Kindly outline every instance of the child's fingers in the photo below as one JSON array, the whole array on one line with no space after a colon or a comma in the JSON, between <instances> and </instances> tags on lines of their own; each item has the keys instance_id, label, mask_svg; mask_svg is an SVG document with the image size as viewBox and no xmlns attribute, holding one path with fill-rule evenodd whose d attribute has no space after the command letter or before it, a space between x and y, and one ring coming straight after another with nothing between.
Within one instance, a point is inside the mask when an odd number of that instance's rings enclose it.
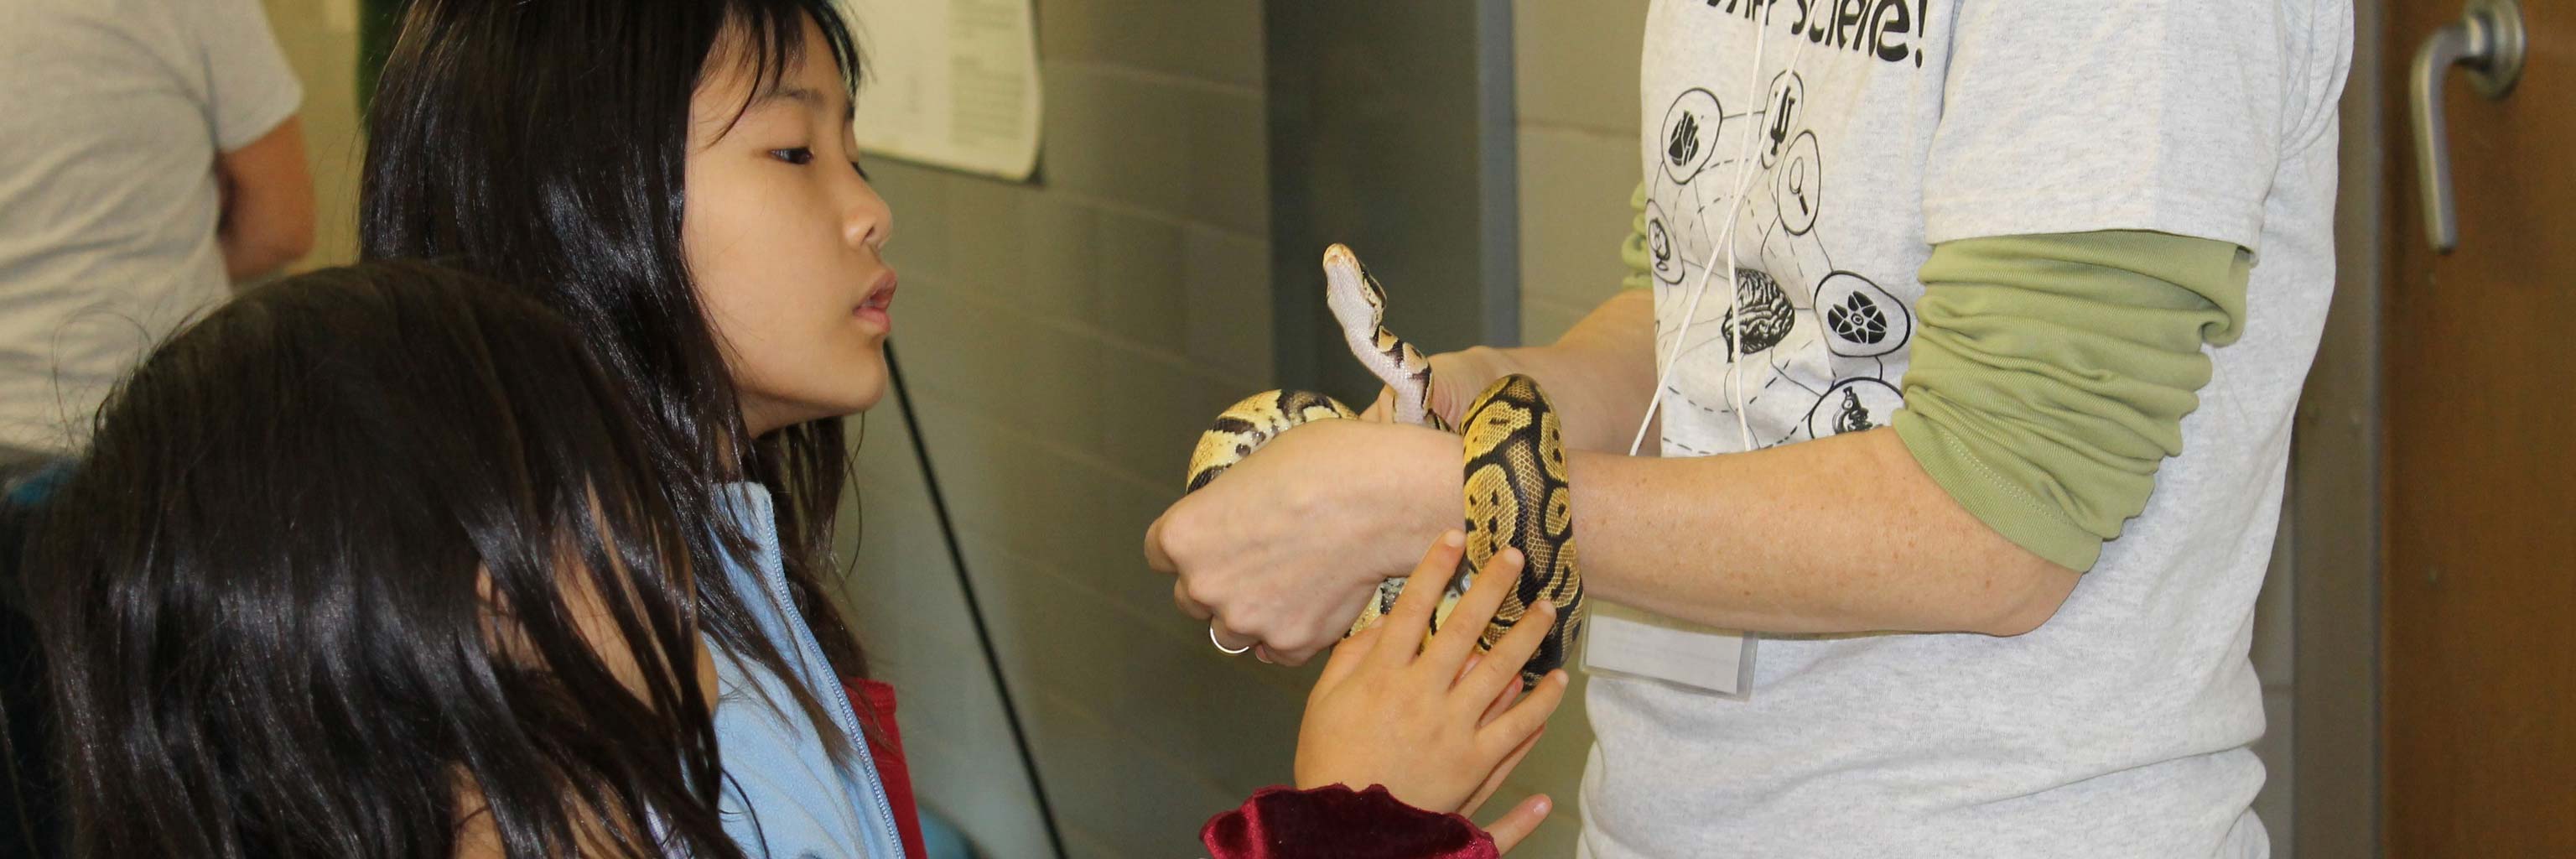
<instances>
[{"instance_id":1,"label":"child's fingers","mask_svg":"<svg viewBox=\"0 0 2576 859\"><path fill-rule=\"evenodd\" d=\"M1543 729L1532 735L1509 753L1487 776L1484 782L1461 808L1459 813L1472 816L1502 785L1508 777L1526 757L1545 733Z\"/></svg>"},{"instance_id":2,"label":"child's fingers","mask_svg":"<svg viewBox=\"0 0 2576 859\"><path fill-rule=\"evenodd\" d=\"M1541 602L1530 609L1484 657L1478 669L1461 678L1457 687L1460 702L1478 704L1491 700L1515 679L1551 631L1556 610L1552 603Z\"/></svg>"},{"instance_id":3,"label":"child's fingers","mask_svg":"<svg viewBox=\"0 0 2576 859\"><path fill-rule=\"evenodd\" d=\"M1485 828L1500 853L1507 854L1536 829L1553 809L1552 799L1542 793L1525 799L1500 818Z\"/></svg>"},{"instance_id":4,"label":"child's fingers","mask_svg":"<svg viewBox=\"0 0 2576 859\"><path fill-rule=\"evenodd\" d=\"M1426 648L1424 658L1440 665L1456 666L1474 649L1475 644L1509 590L1516 586L1524 558L1517 549L1507 548L1495 554L1477 573L1474 584L1453 609L1442 630Z\"/></svg>"},{"instance_id":5,"label":"child's fingers","mask_svg":"<svg viewBox=\"0 0 2576 859\"><path fill-rule=\"evenodd\" d=\"M1561 669L1546 675L1528 695L1479 731L1478 739L1485 747L1496 751L1518 745L1543 727L1549 717L1561 703L1569 681L1568 675Z\"/></svg>"},{"instance_id":6,"label":"child's fingers","mask_svg":"<svg viewBox=\"0 0 2576 859\"><path fill-rule=\"evenodd\" d=\"M1381 628L1372 628L1346 638L1333 647L1331 655L1313 687L1313 694L1320 696L1327 690L1336 686L1361 666L1381 637Z\"/></svg>"},{"instance_id":7,"label":"child's fingers","mask_svg":"<svg viewBox=\"0 0 2576 859\"><path fill-rule=\"evenodd\" d=\"M1505 712L1514 702L1524 687L1519 671L1512 671L1508 681L1502 690L1494 696L1476 722L1477 727L1481 729Z\"/></svg>"},{"instance_id":8,"label":"child's fingers","mask_svg":"<svg viewBox=\"0 0 2576 859\"><path fill-rule=\"evenodd\" d=\"M1380 625L1387 630L1389 642L1419 642L1427 632L1431 619L1464 550L1464 534L1454 529L1444 533L1430 548L1409 578L1396 603ZM1381 662L1408 660L1415 654L1414 646L1407 645L1377 648Z\"/></svg>"}]
</instances>

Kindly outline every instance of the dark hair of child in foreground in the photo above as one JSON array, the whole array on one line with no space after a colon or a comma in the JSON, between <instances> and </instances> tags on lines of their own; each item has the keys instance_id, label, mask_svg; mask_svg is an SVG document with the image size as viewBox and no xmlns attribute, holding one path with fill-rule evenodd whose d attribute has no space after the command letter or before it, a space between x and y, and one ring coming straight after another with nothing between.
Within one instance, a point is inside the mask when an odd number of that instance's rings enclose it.
<instances>
[{"instance_id":1,"label":"dark hair of child in foreground","mask_svg":"<svg viewBox=\"0 0 2576 859\"><path fill-rule=\"evenodd\" d=\"M254 291L186 328L153 353L102 408L93 442L42 521L29 575L58 707L74 855L240 857L741 856L714 813L720 777L682 529L645 480L653 472L630 428L637 422L569 327L532 299L427 263L381 262L297 276Z\"/></svg>"}]
</instances>

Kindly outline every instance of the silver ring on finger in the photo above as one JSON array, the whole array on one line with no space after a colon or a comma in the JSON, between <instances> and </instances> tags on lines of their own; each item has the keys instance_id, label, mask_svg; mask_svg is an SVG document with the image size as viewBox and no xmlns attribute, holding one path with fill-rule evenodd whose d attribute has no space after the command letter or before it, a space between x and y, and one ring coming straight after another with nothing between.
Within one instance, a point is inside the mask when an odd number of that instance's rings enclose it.
<instances>
[{"instance_id":1,"label":"silver ring on finger","mask_svg":"<svg viewBox=\"0 0 2576 859\"><path fill-rule=\"evenodd\" d=\"M1212 623L1208 630L1209 637L1213 645L1222 652L1228 655L1239 655L1252 649L1254 645L1248 645L1238 648L1228 648L1217 636L1215 627Z\"/></svg>"}]
</instances>

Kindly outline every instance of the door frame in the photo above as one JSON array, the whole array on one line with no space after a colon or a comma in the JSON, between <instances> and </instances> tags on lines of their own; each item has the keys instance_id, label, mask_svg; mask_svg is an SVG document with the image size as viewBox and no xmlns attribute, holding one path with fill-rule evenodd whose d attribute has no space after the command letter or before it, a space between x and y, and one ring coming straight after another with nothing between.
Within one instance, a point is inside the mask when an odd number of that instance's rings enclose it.
<instances>
[{"instance_id":1,"label":"door frame","mask_svg":"<svg viewBox=\"0 0 2576 859\"><path fill-rule=\"evenodd\" d=\"M2382 300L2390 240L2416 240L2392 230L2389 189L2412 169L2387 157L2392 118L2384 108L2390 56L2403 60L2409 45L2385 46L2385 0L2355 0L2353 61L2340 112L2340 188L2336 218L2338 279L2321 345L2297 411L2283 539L2290 541L2288 572L2293 576L2292 803L2296 847L2303 856L2378 857L2382 855L2381 578L2384 524Z\"/></svg>"}]
</instances>

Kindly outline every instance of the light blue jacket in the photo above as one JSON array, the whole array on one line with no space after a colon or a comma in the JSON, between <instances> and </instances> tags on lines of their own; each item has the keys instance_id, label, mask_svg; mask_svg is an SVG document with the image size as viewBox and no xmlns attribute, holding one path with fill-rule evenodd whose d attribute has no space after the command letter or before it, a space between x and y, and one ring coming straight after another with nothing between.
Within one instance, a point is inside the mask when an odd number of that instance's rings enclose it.
<instances>
[{"instance_id":1,"label":"light blue jacket","mask_svg":"<svg viewBox=\"0 0 2576 859\"><path fill-rule=\"evenodd\" d=\"M803 619L794 609L782 565L771 495L756 482L718 486L718 499L754 547L754 558L729 560L724 571L761 634L769 640L855 748L847 766L834 764L812 722L803 715L780 676L715 650L720 692L713 716L726 783L720 805L727 832L753 859L902 859L903 853L891 806L846 692Z\"/></svg>"}]
</instances>

